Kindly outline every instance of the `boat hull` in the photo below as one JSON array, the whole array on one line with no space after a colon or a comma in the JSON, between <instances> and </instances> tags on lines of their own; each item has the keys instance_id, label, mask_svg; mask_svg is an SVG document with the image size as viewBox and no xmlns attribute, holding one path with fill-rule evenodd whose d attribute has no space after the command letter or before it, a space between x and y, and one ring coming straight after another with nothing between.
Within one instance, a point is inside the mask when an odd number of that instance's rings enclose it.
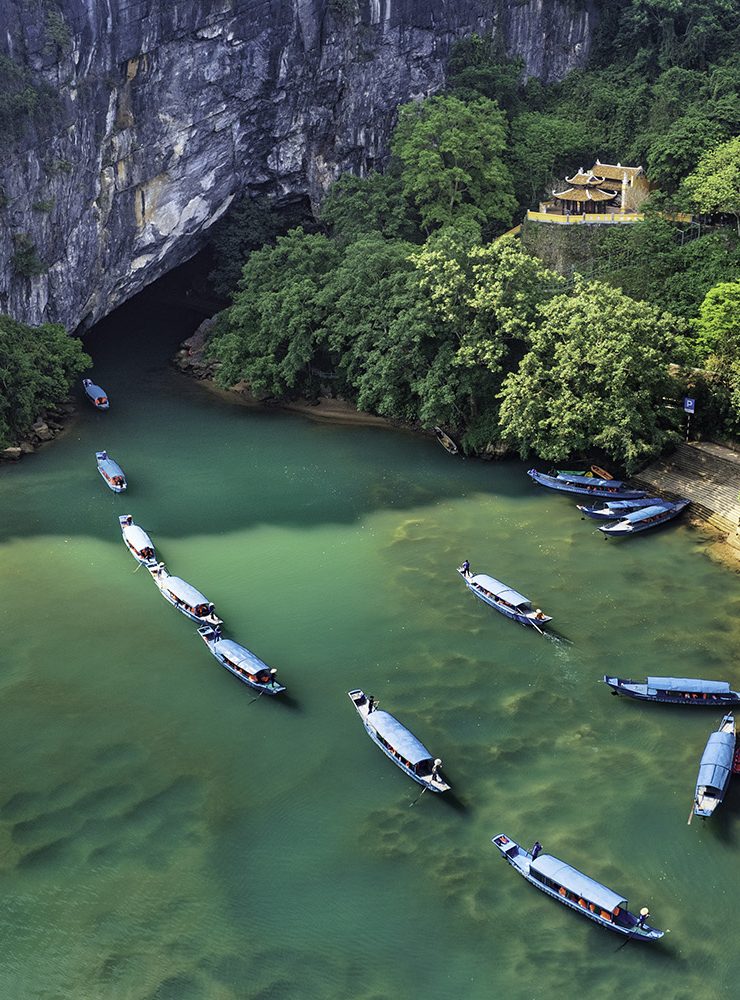
<instances>
[{"instance_id":1,"label":"boat hull","mask_svg":"<svg viewBox=\"0 0 740 1000\"><path fill-rule=\"evenodd\" d=\"M217 662L241 682L251 688L272 696L282 693L286 690L285 686L278 683L274 679L267 683L262 683L249 677L247 673L234 667L214 647L214 642L204 633L211 628L198 630L208 650Z\"/></svg>"},{"instance_id":2,"label":"boat hull","mask_svg":"<svg viewBox=\"0 0 740 1000\"><path fill-rule=\"evenodd\" d=\"M130 515L119 516L119 522L121 529L123 541L129 551L139 564L149 567L153 567L157 565L157 561L155 556L146 557L142 556L129 540L126 533L126 527L134 527ZM153 551L154 547L147 535L146 538Z\"/></svg>"},{"instance_id":3,"label":"boat hull","mask_svg":"<svg viewBox=\"0 0 740 1000\"><path fill-rule=\"evenodd\" d=\"M101 477L110 490L115 493L119 494L123 492L127 489L127 483L125 482L120 485L115 484L109 481L102 469L98 468L98 471Z\"/></svg>"},{"instance_id":4,"label":"boat hull","mask_svg":"<svg viewBox=\"0 0 740 1000\"><path fill-rule=\"evenodd\" d=\"M224 623L219 617L212 613L206 616L199 616L192 612L167 590L165 581L160 578L160 569L164 564L155 563L146 565L159 591L166 601L172 605L177 610L186 617L200 625L208 625L216 627Z\"/></svg>"},{"instance_id":5,"label":"boat hull","mask_svg":"<svg viewBox=\"0 0 740 1000\"><path fill-rule=\"evenodd\" d=\"M518 622L523 625L537 629L552 621L552 616L543 616L539 618L535 622L531 616L519 613L514 609L497 602L494 598L490 598L475 587L462 571L458 570L467 588L475 597L488 606L496 610L507 618Z\"/></svg>"},{"instance_id":6,"label":"boat hull","mask_svg":"<svg viewBox=\"0 0 740 1000\"><path fill-rule=\"evenodd\" d=\"M578 504L577 508L584 516L594 520L609 521L616 521L622 514L622 512L605 512L602 510L596 510L592 507L584 505ZM659 504L657 498L646 498L630 502L630 509L623 512L624 513Z\"/></svg>"},{"instance_id":7,"label":"boat hull","mask_svg":"<svg viewBox=\"0 0 740 1000\"><path fill-rule=\"evenodd\" d=\"M581 485L572 483L544 474L533 469L528 471L528 475L538 484L555 491L608 499L637 499L642 498L646 495L644 491L620 487L608 487L596 479L594 486Z\"/></svg>"},{"instance_id":8,"label":"boat hull","mask_svg":"<svg viewBox=\"0 0 740 1000\"><path fill-rule=\"evenodd\" d=\"M689 501L684 501L666 509L663 515L655 515L656 519L646 523L632 523L622 520L615 523L600 526L598 530L608 537L630 537L638 533L660 527L680 515L688 505Z\"/></svg>"}]
</instances>

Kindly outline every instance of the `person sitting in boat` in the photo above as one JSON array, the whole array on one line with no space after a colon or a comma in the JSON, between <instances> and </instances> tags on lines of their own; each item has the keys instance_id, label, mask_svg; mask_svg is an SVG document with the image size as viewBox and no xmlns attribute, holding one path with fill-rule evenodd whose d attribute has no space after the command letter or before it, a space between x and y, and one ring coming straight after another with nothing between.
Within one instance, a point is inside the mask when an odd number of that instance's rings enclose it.
<instances>
[{"instance_id":1,"label":"person sitting in boat","mask_svg":"<svg viewBox=\"0 0 740 1000\"><path fill-rule=\"evenodd\" d=\"M538 620L542 620L546 618L547 616L543 613L541 609L540 610L539 608L535 610L535 618Z\"/></svg>"}]
</instances>

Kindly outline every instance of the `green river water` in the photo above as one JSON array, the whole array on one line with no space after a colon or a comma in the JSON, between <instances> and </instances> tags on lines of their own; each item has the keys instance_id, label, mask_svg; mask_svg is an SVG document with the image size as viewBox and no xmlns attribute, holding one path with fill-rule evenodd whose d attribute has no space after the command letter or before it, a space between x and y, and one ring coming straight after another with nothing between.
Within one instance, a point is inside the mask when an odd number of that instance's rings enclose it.
<instances>
[{"instance_id":1,"label":"green river water","mask_svg":"<svg viewBox=\"0 0 740 1000\"><path fill-rule=\"evenodd\" d=\"M175 308L137 300L115 313L88 338L96 378L111 394L108 414L85 406L64 436L32 458L0 470L0 556L3 575L0 744L1 998L100 1000L345 1000L425 1000L599 996L710 998L737 996L740 959L735 939L740 892L740 793L736 787L713 820L687 825L699 757L721 713L642 705L611 697L600 678L607 671L643 679L647 672L723 678L738 686L739 578L706 558L702 537L684 523L625 543L605 542L568 499L534 487L519 462L488 464L451 458L433 441L385 428L326 425L285 413L256 411L222 400L168 367L167 360L193 323ZM504 864L489 839L499 831L554 853L651 911L653 924L671 931L657 946L628 944L545 897ZM122 544L117 516L128 512L151 533L161 559L213 600L229 634L277 668L291 700L255 697L211 658L192 624L168 605ZM346 695L356 685L372 693L442 759L456 799L424 794L371 743ZM464 557L526 594L553 616L564 641L545 640L475 601L454 571ZM131 485L121 498L107 490L94 465L102 447L121 463Z\"/></svg>"}]
</instances>

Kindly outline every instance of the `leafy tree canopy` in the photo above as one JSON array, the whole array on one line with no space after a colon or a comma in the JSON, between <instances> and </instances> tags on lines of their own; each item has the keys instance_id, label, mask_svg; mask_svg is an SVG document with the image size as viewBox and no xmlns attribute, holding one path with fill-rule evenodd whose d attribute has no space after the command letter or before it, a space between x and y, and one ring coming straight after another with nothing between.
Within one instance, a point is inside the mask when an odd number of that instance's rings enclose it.
<instances>
[{"instance_id":1,"label":"leafy tree canopy","mask_svg":"<svg viewBox=\"0 0 740 1000\"><path fill-rule=\"evenodd\" d=\"M47 324L37 327L31 327L0 314L0 445L6 446L20 439L29 429L32 423L45 409L53 407L68 396L73 380L91 365L91 359L84 352L78 339L68 336L64 328L58 325Z\"/></svg>"},{"instance_id":2,"label":"leafy tree canopy","mask_svg":"<svg viewBox=\"0 0 740 1000\"><path fill-rule=\"evenodd\" d=\"M716 146L703 155L694 172L687 177L684 183L685 189L692 202L701 212L712 213L725 213L734 215L740 235L740 135L728 141Z\"/></svg>"},{"instance_id":3,"label":"leafy tree canopy","mask_svg":"<svg viewBox=\"0 0 740 1000\"><path fill-rule=\"evenodd\" d=\"M418 223L413 210L404 197L402 178L397 163L393 163L384 175L378 171L373 171L363 178L347 173L341 176L332 187L322 206L321 221L329 226L333 237L340 242L348 242L363 234L377 232L390 240L401 239L416 240L420 238Z\"/></svg>"},{"instance_id":4,"label":"leafy tree canopy","mask_svg":"<svg viewBox=\"0 0 740 1000\"><path fill-rule=\"evenodd\" d=\"M673 420L662 403L668 387L667 362L677 348L675 319L647 304L635 301L603 283L578 283L571 295L558 295L540 309L542 321L533 334L531 348L516 371L507 376L501 395L500 423L504 440L517 447L523 457L533 451L543 458L558 461L598 446L631 471L674 440Z\"/></svg>"},{"instance_id":5,"label":"leafy tree canopy","mask_svg":"<svg viewBox=\"0 0 740 1000\"><path fill-rule=\"evenodd\" d=\"M462 219L471 219L486 227L506 227L510 224L516 205L510 171L501 158L507 142L505 116L496 103L484 97L466 103L453 96L440 96L402 106L392 142L392 152L402 163L403 193L418 209L422 226L427 233L442 225L454 225Z\"/></svg>"}]
</instances>

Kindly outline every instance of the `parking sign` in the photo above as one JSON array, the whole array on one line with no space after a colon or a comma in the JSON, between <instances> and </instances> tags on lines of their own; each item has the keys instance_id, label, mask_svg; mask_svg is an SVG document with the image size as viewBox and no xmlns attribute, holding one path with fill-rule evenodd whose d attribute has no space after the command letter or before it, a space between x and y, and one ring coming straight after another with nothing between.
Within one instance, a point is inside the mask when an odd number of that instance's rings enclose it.
<instances>
[{"instance_id":1,"label":"parking sign","mask_svg":"<svg viewBox=\"0 0 740 1000\"><path fill-rule=\"evenodd\" d=\"M695 399L687 397L684 397L683 404L684 411L689 414L695 414Z\"/></svg>"}]
</instances>

